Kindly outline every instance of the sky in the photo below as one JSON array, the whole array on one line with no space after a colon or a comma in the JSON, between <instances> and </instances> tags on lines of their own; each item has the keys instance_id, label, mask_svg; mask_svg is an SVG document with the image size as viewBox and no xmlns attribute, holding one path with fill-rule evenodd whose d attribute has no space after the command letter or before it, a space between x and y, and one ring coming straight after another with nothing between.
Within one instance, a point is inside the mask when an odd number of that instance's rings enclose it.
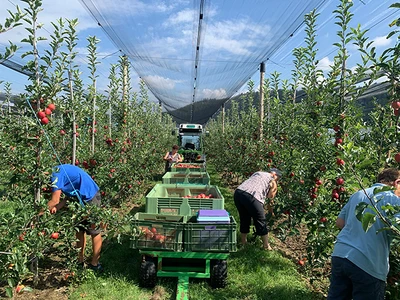
<instances>
[{"instance_id":1,"label":"sky","mask_svg":"<svg viewBox=\"0 0 400 300\"><path fill-rule=\"evenodd\" d=\"M179 105L174 102L190 101L193 87L198 83L197 96L204 98L222 97L247 90L246 81L251 78L259 86L258 59L268 58L266 65L266 77L273 72L280 72L282 79L289 79L293 65L292 50L296 47L304 46L304 27L292 32L285 32L286 28L295 25L295 20L289 20L286 16L292 16L313 1L305 0L206 0L204 21L207 26L201 34L200 62L204 67L195 70L192 68L196 58L196 30L198 25L192 21L198 12L199 0L121 0L117 1L101 0L43 0L43 10L39 15L39 22L43 24L40 35L48 38L52 31L51 22L55 22L58 18L78 19L78 63L83 74L84 81L89 85L86 53L87 36L95 36L101 40L98 46L98 56L101 63L98 67L98 90L104 92L107 88L110 65L117 62L120 54L127 52L136 65L131 75L133 89L138 91L140 78L144 78L157 97L165 97L173 107ZM379 53L395 43L395 37L385 39L390 29L388 25L393 19L400 17L399 10L388 8L396 0L353 0L354 5L352 9L354 16L350 26L361 25L363 29L369 29L368 36ZM333 12L340 0L326 0L319 9L320 15L317 20L317 41L319 68L327 72L336 52L333 43L338 41ZM11 60L22 64L21 54L31 49L25 44L19 42L26 36L25 26L20 26L0 35L0 52L10 40L21 47ZM25 76L0 65L0 81L12 82L13 93L21 93L28 82ZM0 23L8 16L7 10L15 11L15 5L24 6L23 2L16 0L0 0ZM104 19L95 20L83 4L95 3ZM356 47L350 46L348 67L355 66L359 58ZM104 30L119 34L111 40ZM46 48L49 41L42 41L39 45L42 50ZM270 52L265 56L254 56L264 50ZM190 90L178 89L179 86L188 86ZM293 33L292 37L285 38L289 33ZM277 14L280 9L284 14ZM0 92L4 88L0 84Z\"/></svg>"}]
</instances>

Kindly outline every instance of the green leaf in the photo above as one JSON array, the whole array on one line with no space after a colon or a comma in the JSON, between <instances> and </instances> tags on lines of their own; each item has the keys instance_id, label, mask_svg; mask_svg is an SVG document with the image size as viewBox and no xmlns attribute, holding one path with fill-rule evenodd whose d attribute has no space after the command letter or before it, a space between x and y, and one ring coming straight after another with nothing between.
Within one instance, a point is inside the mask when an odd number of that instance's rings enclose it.
<instances>
[{"instance_id":1,"label":"green leaf","mask_svg":"<svg viewBox=\"0 0 400 300\"><path fill-rule=\"evenodd\" d=\"M7 297L12 298L13 296L13 288L9 287L7 287L5 288Z\"/></svg>"},{"instance_id":2,"label":"green leaf","mask_svg":"<svg viewBox=\"0 0 400 300\"><path fill-rule=\"evenodd\" d=\"M11 287L15 287L16 284L14 279L12 278L8 278L7 281L9 286Z\"/></svg>"},{"instance_id":3,"label":"green leaf","mask_svg":"<svg viewBox=\"0 0 400 300\"><path fill-rule=\"evenodd\" d=\"M30 287L25 286L22 290L25 292L31 292L34 290Z\"/></svg>"},{"instance_id":4,"label":"green leaf","mask_svg":"<svg viewBox=\"0 0 400 300\"><path fill-rule=\"evenodd\" d=\"M362 226L364 231L367 232L375 222L376 220L376 215L372 214L373 213L366 212L362 217Z\"/></svg>"},{"instance_id":5,"label":"green leaf","mask_svg":"<svg viewBox=\"0 0 400 300\"><path fill-rule=\"evenodd\" d=\"M392 230L388 227L384 227L376 231L377 234L384 231L388 231Z\"/></svg>"},{"instance_id":6,"label":"green leaf","mask_svg":"<svg viewBox=\"0 0 400 300\"><path fill-rule=\"evenodd\" d=\"M355 209L355 212L357 219L361 222L365 209L369 206L369 204L365 202L361 202L358 204L357 205Z\"/></svg>"},{"instance_id":7,"label":"green leaf","mask_svg":"<svg viewBox=\"0 0 400 300\"><path fill-rule=\"evenodd\" d=\"M387 191L394 190L394 188L390 186L384 185L386 186L380 186L375 188L373 192L374 196L375 195L379 193Z\"/></svg>"}]
</instances>

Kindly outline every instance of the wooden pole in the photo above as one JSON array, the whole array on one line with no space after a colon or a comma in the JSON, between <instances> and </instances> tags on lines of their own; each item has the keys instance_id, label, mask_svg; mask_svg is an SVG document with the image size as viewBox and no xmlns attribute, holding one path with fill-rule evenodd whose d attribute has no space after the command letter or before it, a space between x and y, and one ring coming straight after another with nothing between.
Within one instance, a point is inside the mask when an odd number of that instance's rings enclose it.
<instances>
[{"instance_id":1,"label":"wooden pole","mask_svg":"<svg viewBox=\"0 0 400 300\"><path fill-rule=\"evenodd\" d=\"M222 106L222 134L224 134L225 116L225 103L223 103Z\"/></svg>"},{"instance_id":2,"label":"wooden pole","mask_svg":"<svg viewBox=\"0 0 400 300\"><path fill-rule=\"evenodd\" d=\"M263 137L263 131L264 113L264 95L263 88L264 78L265 68L265 64L263 61L260 65L260 93L259 91L260 97L260 117L259 136L260 141Z\"/></svg>"}]
</instances>

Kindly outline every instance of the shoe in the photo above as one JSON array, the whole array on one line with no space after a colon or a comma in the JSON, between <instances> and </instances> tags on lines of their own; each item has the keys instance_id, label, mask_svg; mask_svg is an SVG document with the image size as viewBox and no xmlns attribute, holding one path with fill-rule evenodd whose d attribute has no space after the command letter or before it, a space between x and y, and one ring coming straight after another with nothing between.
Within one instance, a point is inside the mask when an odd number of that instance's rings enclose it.
<instances>
[{"instance_id":1,"label":"shoe","mask_svg":"<svg viewBox=\"0 0 400 300\"><path fill-rule=\"evenodd\" d=\"M104 271L104 270L101 264L100 263L95 266L91 264L89 264L88 263L87 268L100 273Z\"/></svg>"}]
</instances>

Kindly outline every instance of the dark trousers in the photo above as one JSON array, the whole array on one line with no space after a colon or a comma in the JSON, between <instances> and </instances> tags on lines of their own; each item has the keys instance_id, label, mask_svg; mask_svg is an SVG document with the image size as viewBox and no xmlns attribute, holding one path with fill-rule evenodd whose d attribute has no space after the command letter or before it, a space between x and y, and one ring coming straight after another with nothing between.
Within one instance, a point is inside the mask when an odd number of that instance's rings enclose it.
<instances>
[{"instance_id":1,"label":"dark trousers","mask_svg":"<svg viewBox=\"0 0 400 300\"><path fill-rule=\"evenodd\" d=\"M268 229L266 223L266 219L263 204L252 196L252 195L244 191L240 190L235 190L234 195L234 201L235 205L238 209L240 221L240 233L249 233L251 224L251 219L253 219L253 223L256 230L256 234L262 236L268 234Z\"/></svg>"},{"instance_id":2,"label":"dark trousers","mask_svg":"<svg viewBox=\"0 0 400 300\"><path fill-rule=\"evenodd\" d=\"M385 282L370 275L347 259L333 256L332 259L332 270L331 281L327 300L383 300L385 292Z\"/></svg>"}]
</instances>

